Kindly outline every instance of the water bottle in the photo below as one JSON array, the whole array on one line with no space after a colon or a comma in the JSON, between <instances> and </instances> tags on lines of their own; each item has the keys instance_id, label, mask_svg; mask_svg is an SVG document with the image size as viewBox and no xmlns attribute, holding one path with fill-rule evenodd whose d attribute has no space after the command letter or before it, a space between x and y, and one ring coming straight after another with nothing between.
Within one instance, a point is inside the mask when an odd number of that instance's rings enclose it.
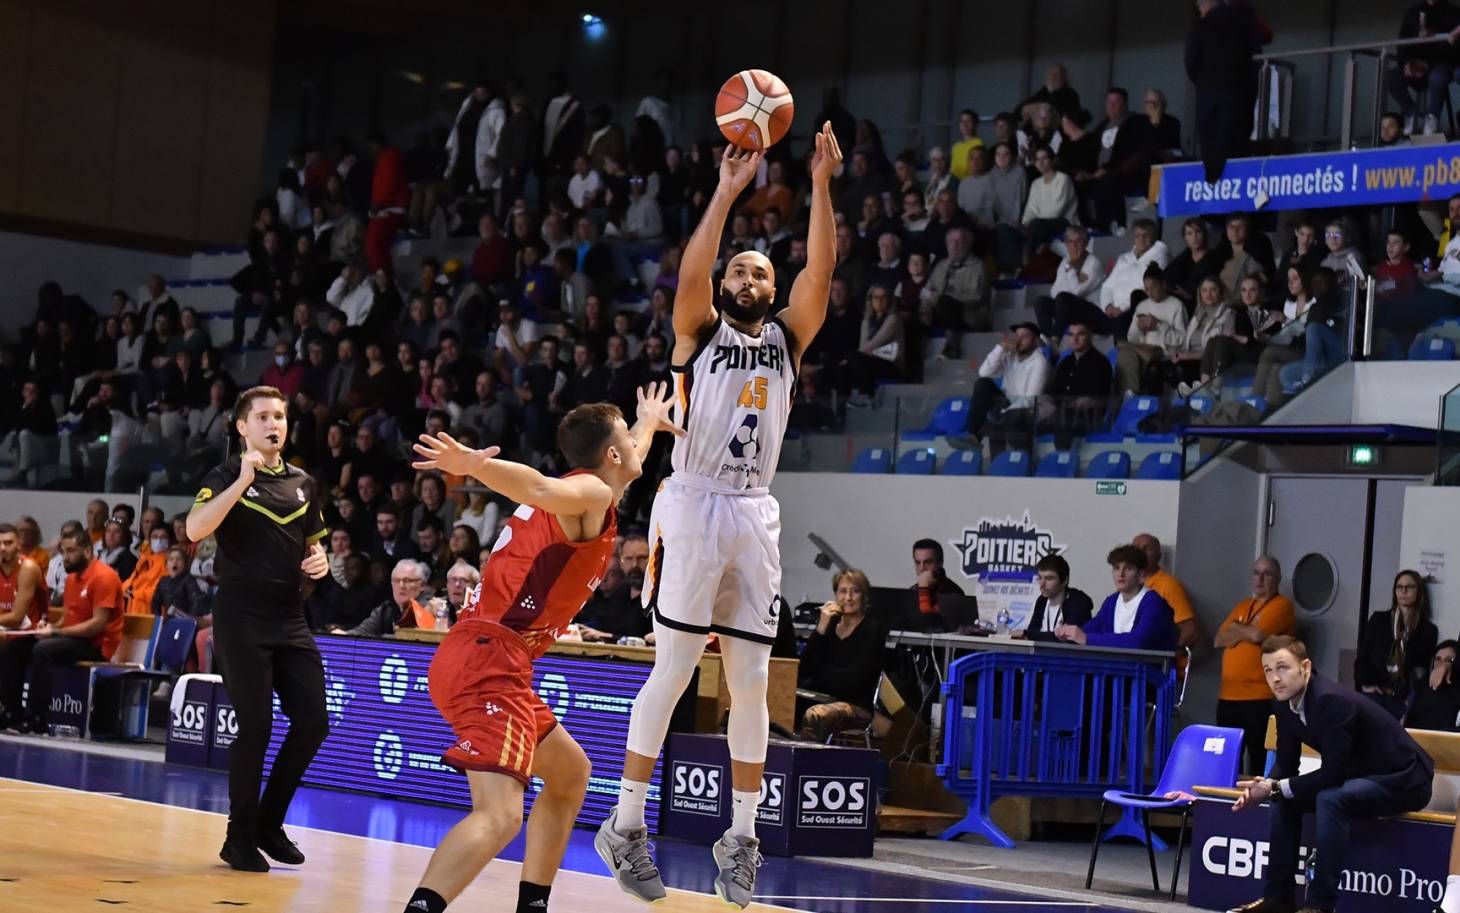
<instances>
[{"instance_id":1,"label":"water bottle","mask_svg":"<svg viewBox=\"0 0 1460 913\"><path fill-rule=\"evenodd\" d=\"M432 599L430 603L435 619L435 630L443 632L449 630L449 613L447 603L444 599L438 597Z\"/></svg>"},{"instance_id":2,"label":"water bottle","mask_svg":"<svg viewBox=\"0 0 1460 913\"><path fill-rule=\"evenodd\" d=\"M1010 632L1010 628L1012 621L1012 617L1007 607L1002 605L996 617L996 625L995 634L999 636L1008 636Z\"/></svg>"}]
</instances>

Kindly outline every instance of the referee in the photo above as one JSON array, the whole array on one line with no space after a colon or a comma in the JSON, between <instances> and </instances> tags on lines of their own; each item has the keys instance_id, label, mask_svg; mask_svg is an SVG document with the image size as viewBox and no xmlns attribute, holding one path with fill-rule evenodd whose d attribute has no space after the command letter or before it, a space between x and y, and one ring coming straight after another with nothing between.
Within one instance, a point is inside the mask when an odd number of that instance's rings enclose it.
<instances>
[{"instance_id":1,"label":"referee","mask_svg":"<svg viewBox=\"0 0 1460 913\"><path fill-rule=\"evenodd\" d=\"M214 643L218 665L237 716L239 734L231 749L229 777L230 809L227 837L219 856L234 869L266 873L270 866L260 851L281 863L298 865L306 858L283 831L284 816L305 771L328 733L322 659L306 623L302 602L302 577L322 578L329 572L328 559L318 540L326 536L317 483L308 474L283 462L280 452L287 437L287 403L279 389L259 385L241 393L234 408L235 424L244 446L243 455L213 469L206 475L187 520L187 535L194 542L216 534L215 570L219 583L214 605ZM264 760L272 729L272 695L275 691L290 725L260 800Z\"/></svg>"}]
</instances>

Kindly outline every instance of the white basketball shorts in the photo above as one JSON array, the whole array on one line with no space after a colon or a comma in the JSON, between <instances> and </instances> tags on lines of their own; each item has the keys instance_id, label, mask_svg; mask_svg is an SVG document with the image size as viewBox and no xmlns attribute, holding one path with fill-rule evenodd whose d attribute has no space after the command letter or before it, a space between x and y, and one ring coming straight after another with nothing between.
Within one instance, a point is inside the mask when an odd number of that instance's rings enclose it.
<instances>
[{"instance_id":1,"label":"white basketball shorts","mask_svg":"<svg viewBox=\"0 0 1460 913\"><path fill-rule=\"evenodd\" d=\"M732 492L714 487L714 483L676 475L665 481L651 506L650 560L642 593L643 605L657 621L672 629L701 634L714 633L764 644L774 643L782 603L780 596L779 505L765 488Z\"/></svg>"}]
</instances>

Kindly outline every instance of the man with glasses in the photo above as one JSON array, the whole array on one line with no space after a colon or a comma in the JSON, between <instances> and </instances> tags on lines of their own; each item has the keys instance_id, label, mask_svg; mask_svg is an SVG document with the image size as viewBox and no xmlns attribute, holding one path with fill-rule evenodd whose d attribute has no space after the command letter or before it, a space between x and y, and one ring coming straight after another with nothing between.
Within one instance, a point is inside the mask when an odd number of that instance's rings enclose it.
<instances>
[{"instance_id":1,"label":"man with glasses","mask_svg":"<svg viewBox=\"0 0 1460 913\"><path fill-rule=\"evenodd\" d=\"M1066 255L1057 268L1056 278L1049 295L1039 297L1034 304L1036 317L1041 332L1052 348L1058 350L1064 335L1071 324L1078 322L1090 329L1093 323L1109 331L1109 320L1099 307L1100 289L1106 277L1106 268L1100 258L1089 253L1089 232L1084 226L1070 225L1064 233Z\"/></svg>"},{"instance_id":2,"label":"man with glasses","mask_svg":"<svg viewBox=\"0 0 1460 913\"><path fill-rule=\"evenodd\" d=\"M405 559L397 562L391 574L391 596L385 600L361 623L347 630L336 628L329 633L371 637L392 636L397 628L435 628L435 618L430 609L420 604L416 598L421 595L427 576L427 571L421 561Z\"/></svg>"},{"instance_id":3,"label":"man with glasses","mask_svg":"<svg viewBox=\"0 0 1460 913\"><path fill-rule=\"evenodd\" d=\"M1295 632L1295 613L1293 603L1280 593L1281 569L1277 559L1263 555L1253 562L1251 570L1251 597L1238 602L1215 634L1214 646L1223 651L1221 684L1215 720L1219 726L1238 728L1244 732L1244 773L1255 776L1263 773L1267 724L1272 711L1272 694L1263 671L1261 644L1268 636L1281 635L1292 636Z\"/></svg>"},{"instance_id":4,"label":"man with glasses","mask_svg":"<svg viewBox=\"0 0 1460 913\"><path fill-rule=\"evenodd\" d=\"M1416 687L1405 721L1406 728L1454 732L1460 731L1460 681L1454 680L1454 668L1460 643L1454 640L1446 640L1438 645L1432 660L1428 678Z\"/></svg>"}]
</instances>

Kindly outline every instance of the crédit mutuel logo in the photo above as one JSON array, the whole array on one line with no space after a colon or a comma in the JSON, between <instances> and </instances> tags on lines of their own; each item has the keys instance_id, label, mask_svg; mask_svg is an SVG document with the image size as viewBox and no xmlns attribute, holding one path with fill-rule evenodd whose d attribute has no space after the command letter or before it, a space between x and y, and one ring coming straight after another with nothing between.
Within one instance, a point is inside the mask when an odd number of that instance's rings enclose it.
<instances>
[{"instance_id":1,"label":"cr\u00e9dit mutuel logo","mask_svg":"<svg viewBox=\"0 0 1460 913\"><path fill-rule=\"evenodd\" d=\"M1067 546L1054 541L1052 531L1037 527L1026 509L1021 519L982 517L975 526L965 527L961 540L949 542L960 551L962 572L969 578L981 579L991 575L1017 575L1033 577L1037 573L1035 565L1045 557L1063 552Z\"/></svg>"}]
</instances>

